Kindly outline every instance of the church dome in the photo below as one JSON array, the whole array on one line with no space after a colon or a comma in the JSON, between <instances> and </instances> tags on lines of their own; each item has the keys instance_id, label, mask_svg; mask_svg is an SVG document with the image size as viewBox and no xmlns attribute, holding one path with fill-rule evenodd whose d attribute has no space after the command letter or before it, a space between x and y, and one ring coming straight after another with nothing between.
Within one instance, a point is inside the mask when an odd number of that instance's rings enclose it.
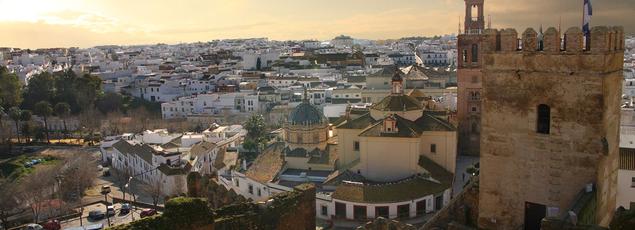
<instances>
[{"instance_id":1,"label":"church dome","mask_svg":"<svg viewBox=\"0 0 635 230\"><path fill-rule=\"evenodd\" d=\"M314 106L307 102L303 102L296 107L290 114L288 120L290 124L295 125L312 125L321 124L325 122L326 120L322 113Z\"/></svg>"}]
</instances>

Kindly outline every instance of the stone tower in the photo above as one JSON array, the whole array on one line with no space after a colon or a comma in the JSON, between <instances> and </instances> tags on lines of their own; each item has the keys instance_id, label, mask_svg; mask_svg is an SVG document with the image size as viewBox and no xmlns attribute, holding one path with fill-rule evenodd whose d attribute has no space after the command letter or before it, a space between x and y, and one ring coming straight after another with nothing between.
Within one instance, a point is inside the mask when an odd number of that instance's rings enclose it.
<instances>
[{"instance_id":1,"label":"stone tower","mask_svg":"<svg viewBox=\"0 0 635 230\"><path fill-rule=\"evenodd\" d=\"M480 138L481 94L482 84L481 63L482 59L481 50L481 45L483 38L484 24L485 22L483 12L484 0L465 0L466 7L464 29L463 34L458 35L458 61L457 65L458 99L458 108L457 118L459 122L459 152L463 154L474 155L479 155L480 147Z\"/></svg>"},{"instance_id":2,"label":"stone tower","mask_svg":"<svg viewBox=\"0 0 635 230\"><path fill-rule=\"evenodd\" d=\"M490 29L485 30L481 48L483 81L481 126L481 161L479 207L479 227L486 229L534 229L539 228L541 219L546 215L563 217L575 201L576 196L589 184L594 184L598 206L587 221L604 226L608 225L615 209L616 176L619 142L620 102L624 49L624 35L622 27L594 27L591 32L589 50L583 49L583 31L579 28L569 28L562 41L558 30L552 27L545 31L541 47L535 30L527 29L518 40L518 33L513 29L498 30Z\"/></svg>"}]
</instances>

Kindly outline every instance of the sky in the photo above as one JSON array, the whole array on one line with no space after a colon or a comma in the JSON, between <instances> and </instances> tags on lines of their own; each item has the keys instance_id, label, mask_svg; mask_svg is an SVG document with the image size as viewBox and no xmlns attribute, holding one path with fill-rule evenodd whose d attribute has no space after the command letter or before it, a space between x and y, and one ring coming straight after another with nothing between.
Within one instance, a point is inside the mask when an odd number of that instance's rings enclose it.
<instances>
[{"instance_id":1,"label":"sky","mask_svg":"<svg viewBox=\"0 0 635 230\"><path fill-rule=\"evenodd\" d=\"M275 40L288 40L311 39L326 40L342 34L365 39L387 39L411 36L428 36L458 33L459 17L463 20L465 4L463 0L168 0L0 0L0 47L38 48L61 47L90 47L100 45L124 45L207 41L217 39L265 37ZM563 28L581 25L583 0L485 0L485 14L491 17L493 28L513 27L522 32L527 27L537 28L542 24L545 29L550 26L557 27L561 18ZM635 34L635 0L594 0L592 25L623 25L627 33Z\"/></svg>"}]
</instances>

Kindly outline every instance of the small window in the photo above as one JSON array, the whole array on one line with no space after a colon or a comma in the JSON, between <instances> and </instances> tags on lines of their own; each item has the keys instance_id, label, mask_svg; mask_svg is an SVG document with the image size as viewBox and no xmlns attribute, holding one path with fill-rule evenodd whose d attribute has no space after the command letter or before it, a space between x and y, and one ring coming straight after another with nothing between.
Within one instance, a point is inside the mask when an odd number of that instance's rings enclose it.
<instances>
[{"instance_id":1,"label":"small window","mask_svg":"<svg viewBox=\"0 0 635 230\"><path fill-rule=\"evenodd\" d=\"M321 215L324 216L328 216L328 207L324 205L322 205L321 208Z\"/></svg>"},{"instance_id":2,"label":"small window","mask_svg":"<svg viewBox=\"0 0 635 230\"><path fill-rule=\"evenodd\" d=\"M436 153L437 151L436 144L431 144L430 147L430 152L432 153Z\"/></svg>"},{"instance_id":3,"label":"small window","mask_svg":"<svg viewBox=\"0 0 635 230\"><path fill-rule=\"evenodd\" d=\"M354 151L359 151L360 150L360 146L359 141L354 141Z\"/></svg>"},{"instance_id":4,"label":"small window","mask_svg":"<svg viewBox=\"0 0 635 230\"><path fill-rule=\"evenodd\" d=\"M261 194L261 190L259 187L257 190L257 195L259 196L263 195Z\"/></svg>"},{"instance_id":5,"label":"small window","mask_svg":"<svg viewBox=\"0 0 635 230\"><path fill-rule=\"evenodd\" d=\"M633 176L632 181L631 187L634 188L635 188L635 176L634 178Z\"/></svg>"},{"instance_id":6,"label":"small window","mask_svg":"<svg viewBox=\"0 0 635 230\"><path fill-rule=\"evenodd\" d=\"M472 106L471 109L472 112L477 112L477 108L474 106Z\"/></svg>"},{"instance_id":7,"label":"small window","mask_svg":"<svg viewBox=\"0 0 635 230\"><path fill-rule=\"evenodd\" d=\"M253 194L253 185L249 184L248 187L248 192L249 194Z\"/></svg>"},{"instance_id":8,"label":"small window","mask_svg":"<svg viewBox=\"0 0 635 230\"><path fill-rule=\"evenodd\" d=\"M537 132L543 134L549 134L550 132L550 107L546 105L542 104L538 106L537 123Z\"/></svg>"}]
</instances>

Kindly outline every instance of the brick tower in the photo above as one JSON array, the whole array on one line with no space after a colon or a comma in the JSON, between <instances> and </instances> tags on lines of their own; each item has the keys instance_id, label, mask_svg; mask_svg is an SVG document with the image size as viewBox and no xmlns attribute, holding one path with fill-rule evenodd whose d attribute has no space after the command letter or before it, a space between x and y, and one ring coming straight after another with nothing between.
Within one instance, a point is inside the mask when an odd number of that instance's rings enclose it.
<instances>
[{"instance_id":1,"label":"brick tower","mask_svg":"<svg viewBox=\"0 0 635 230\"><path fill-rule=\"evenodd\" d=\"M475 155L479 155L480 147L481 91L482 87L481 60L481 46L485 22L483 12L484 0L465 0L466 8L463 34L458 35L458 67L457 71L458 93L458 108L457 118L459 122L459 152L462 154Z\"/></svg>"},{"instance_id":2,"label":"brick tower","mask_svg":"<svg viewBox=\"0 0 635 230\"><path fill-rule=\"evenodd\" d=\"M578 215L579 223L607 225L615 211L616 176L619 142L619 131L624 45L624 33L622 27L595 27L591 30L589 50L583 49L583 31L579 28L567 29L562 44L559 31L552 27L545 31L542 42L538 40L536 31L528 28L518 40L518 33L513 29L498 30L490 29L485 30L481 48L483 81L481 126L481 147L479 197L479 227L486 229L540 229L540 221L544 216L563 217L576 201L577 194L583 194L588 184L595 184L593 197L597 198L593 212Z\"/></svg>"}]
</instances>

